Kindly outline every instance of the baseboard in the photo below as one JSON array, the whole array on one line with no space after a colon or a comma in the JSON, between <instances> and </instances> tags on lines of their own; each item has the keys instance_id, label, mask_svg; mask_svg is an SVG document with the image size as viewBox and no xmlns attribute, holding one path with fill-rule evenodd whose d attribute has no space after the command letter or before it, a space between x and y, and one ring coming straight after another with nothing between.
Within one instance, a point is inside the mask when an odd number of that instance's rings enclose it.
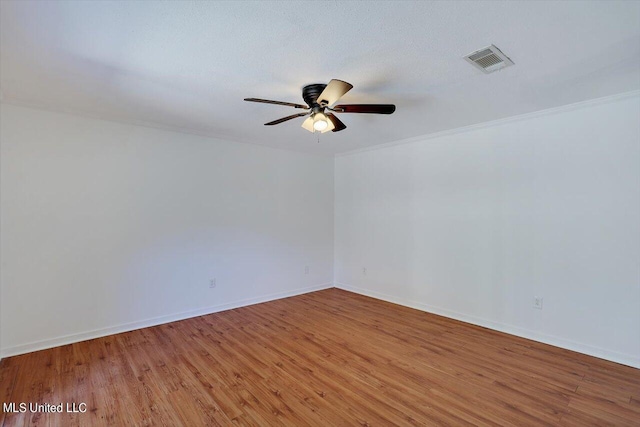
<instances>
[{"instance_id":1,"label":"baseboard","mask_svg":"<svg viewBox=\"0 0 640 427\"><path fill-rule=\"evenodd\" d=\"M152 318L84 332L23 344L2 349L0 360L4 358L31 352L79 342L125 332L191 318L223 311L290 297L333 287L333 283L329 282L309 287L300 288L284 292L269 294L259 297L235 301L228 303Z\"/></svg>"},{"instance_id":2,"label":"baseboard","mask_svg":"<svg viewBox=\"0 0 640 427\"><path fill-rule=\"evenodd\" d=\"M421 303L350 285L336 282L334 286L340 289L423 311L498 331L539 342L574 351L640 369L640 357L604 349L541 333L534 331L457 312L439 307Z\"/></svg>"}]
</instances>

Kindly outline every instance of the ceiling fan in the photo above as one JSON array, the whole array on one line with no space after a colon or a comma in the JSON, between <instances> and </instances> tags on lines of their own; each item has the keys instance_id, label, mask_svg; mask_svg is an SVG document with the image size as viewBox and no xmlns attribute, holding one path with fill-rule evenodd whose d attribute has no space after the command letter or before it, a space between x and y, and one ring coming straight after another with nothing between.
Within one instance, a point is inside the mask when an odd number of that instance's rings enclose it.
<instances>
[{"instance_id":1,"label":"ceiling fan","mask_svg":"<svg viewBox=\"0 0 640 427\"><path fill-rule=\"evenodd\" d=\"M282 105L303 109L307 111L285 117L266 123L266 126L276 125L298 117L309 116L302 124L303 128L311 132L318 131L322 133L330 131L336 132L346 129L346 125L332 113L358 113L381 114L392 114L396 108L394 104L355 104L333 105L354 86L338 79L333 79L327 84L313 84L302 87L302 96L307 105L254 98L245 98L246 101Z\"/></svg>"}]
</instances>

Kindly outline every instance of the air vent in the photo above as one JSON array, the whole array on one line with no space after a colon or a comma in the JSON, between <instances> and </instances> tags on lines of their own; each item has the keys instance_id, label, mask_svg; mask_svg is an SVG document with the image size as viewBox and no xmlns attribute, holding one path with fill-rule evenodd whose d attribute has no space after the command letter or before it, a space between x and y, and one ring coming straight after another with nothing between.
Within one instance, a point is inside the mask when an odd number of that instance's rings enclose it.
<instances>
[{"instance_id":1,"label":"air vent","mask_svg":"<svg viewBox=\"0 0 640 427\"><path fill-rule=\"evenodd\" d=\"M487 46L488 47L475 51L463 58L467 61L485 73L490 73L515 64L494 45Z\"/></svg>"}]
</instances>

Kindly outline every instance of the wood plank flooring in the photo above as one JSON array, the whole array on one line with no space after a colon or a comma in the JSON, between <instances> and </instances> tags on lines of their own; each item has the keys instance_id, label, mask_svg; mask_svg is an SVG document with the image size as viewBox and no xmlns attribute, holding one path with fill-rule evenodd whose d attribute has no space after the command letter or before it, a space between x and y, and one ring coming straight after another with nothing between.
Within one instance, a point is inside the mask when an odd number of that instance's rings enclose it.
<instances>
[{"instance_id":1,"label":"wood plank flooring","mask_svg":"<svg viewBox=\"0 0 640 427\"><path fill-rule=\"evenodd\" d=\"M131 425L204 426L244 425L267 426L302 426L478 425L640 426L640 370L339 290L331 289L4 359L0 365L0 402L87 403L86 413L0 413L0 426L36 425L41 426Z\"/></svg>"}]
</instances>

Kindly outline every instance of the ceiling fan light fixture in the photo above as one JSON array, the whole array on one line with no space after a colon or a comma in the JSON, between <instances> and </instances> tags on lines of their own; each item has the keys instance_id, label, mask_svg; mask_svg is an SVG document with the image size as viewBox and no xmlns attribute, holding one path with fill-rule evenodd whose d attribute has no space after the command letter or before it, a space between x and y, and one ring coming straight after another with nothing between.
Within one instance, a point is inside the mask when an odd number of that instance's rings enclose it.
<instances>
[{"instance_id":1,"label":"ceiling fan light fixture","mask_svg":"<svg viewBox=\"0 0 640 427\"><path fill-rule=\"evenodd\" d=\"M328 127L328 119L324 113L319 112L314 114L313 119L313 129L320 132L324 130Z\"/></svg>"},{"instance_id":2,"label":"ceiling fan light fixture","mask_svg":"<svg viewBox=\"0 0 640 427\"><path fill-rule=\"evenodd\" d=\"M395 105L391 104L343 104L331 108L337 101L353 87L350 83L335 79L332 79L327 85L318 83L306 85L302 89L302 97L307 105L256 98L245 98L246 101L287 106L306 110L306 112L295 114L265 123L266 126L273 126L300 117L307 116L300 127L312 133L340 132L348 127L337 117L335 113L357 113L380 114L392 114L395 110Z\"/></svg>"}]
</instances>

